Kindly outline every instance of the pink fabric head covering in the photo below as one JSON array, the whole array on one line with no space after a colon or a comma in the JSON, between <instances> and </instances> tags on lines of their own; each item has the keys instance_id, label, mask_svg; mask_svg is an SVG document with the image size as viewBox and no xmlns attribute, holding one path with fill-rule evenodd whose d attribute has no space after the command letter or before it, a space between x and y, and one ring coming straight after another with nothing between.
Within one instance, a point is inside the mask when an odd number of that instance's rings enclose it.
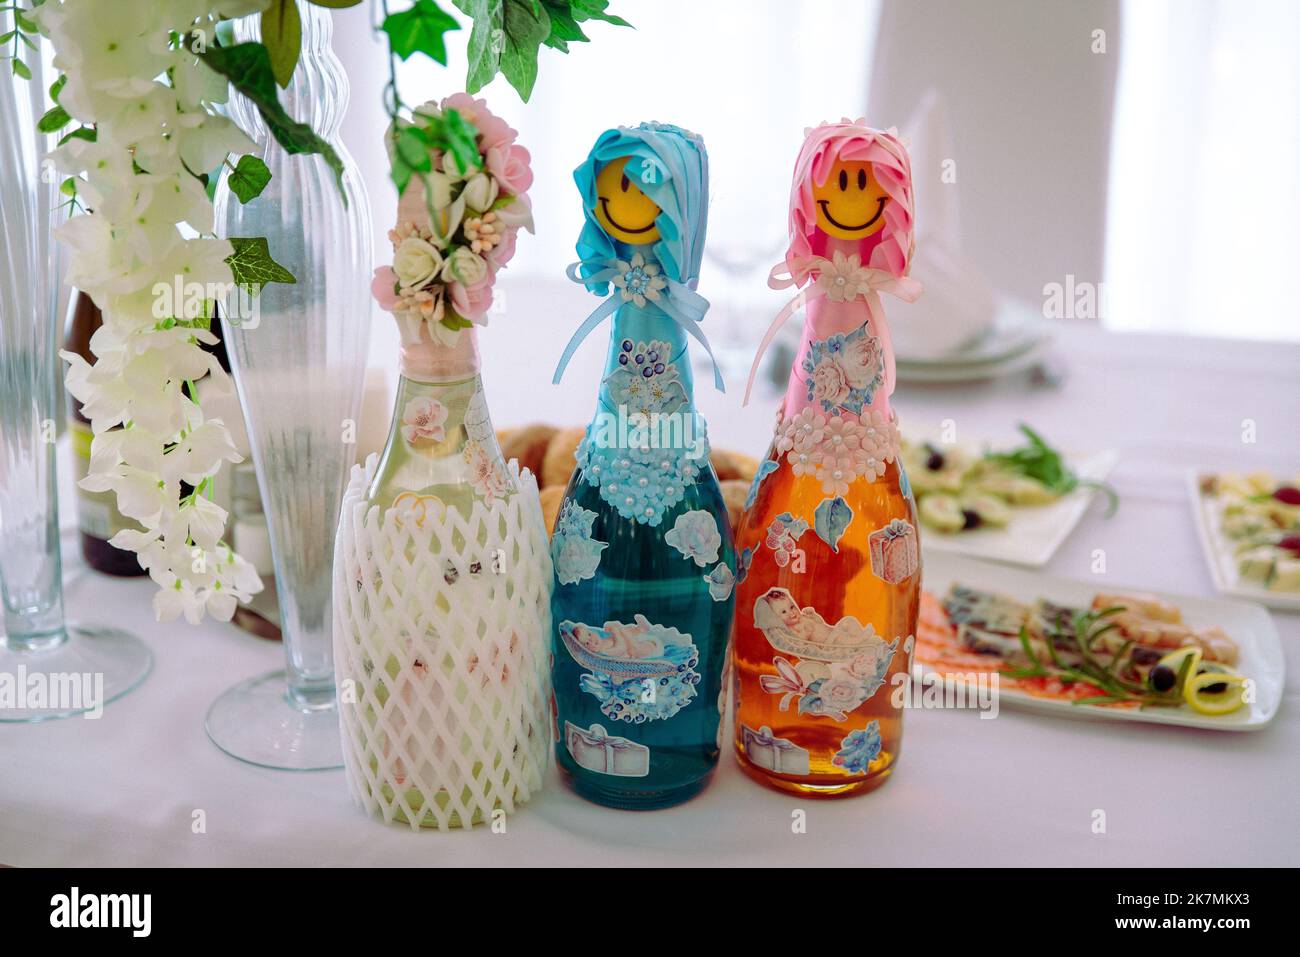
<instances>
[{"instance_id":1,"label":"pink fabric head covering","mask_svg":"<svg viewBox=\"0 0 1300 957\"><path fill-rule=\"evenodd\" d=\"M821 300L842 320L860 314L862 323L870 320L872 333L880 339L885 365L884 402L892 392L895 378L893 354L879 293L888 293L910 302L920 295L921 285L907 276L914 247L914 206L910 159L894 130L880 132L865 125L865 121L844 119L809 129L793 173L789 220L791 240L783 262L772 269L768 285L775 289L807 286L778 313L759 344L748 379L744 400L747 404L762 357L783 325L802 307ZM884 206L884 228L859 241L828 236L817 226L814 187L825 183L837 161L870 163L874 177L891 201ZM822 275L828 268L836 268L841 274Z\"/></svg>"},{"instance_id":2,"label":"pink fabric head covering","mask_svg":"<svg viewBox=\"0 0 1300 957\"><path fill-rule=\"evenodd\" d=\"M914 247L914 205L910 160L894 129L882 132L866 126L864 120L851 121L846 118L835 124L825 123L806 131L806 138L795 165L791 190L789 225L792 240L784 260L798 287L809 278L813 257L828 257L835 248L846 254L857 253L864 265L887 270L896 277L906 276ZM825 183L836 161L870 162L875 179L891 200L884 209L884 228L863 240L835 240L818 230L813 189Z\"/></svg>"}]
</instances>

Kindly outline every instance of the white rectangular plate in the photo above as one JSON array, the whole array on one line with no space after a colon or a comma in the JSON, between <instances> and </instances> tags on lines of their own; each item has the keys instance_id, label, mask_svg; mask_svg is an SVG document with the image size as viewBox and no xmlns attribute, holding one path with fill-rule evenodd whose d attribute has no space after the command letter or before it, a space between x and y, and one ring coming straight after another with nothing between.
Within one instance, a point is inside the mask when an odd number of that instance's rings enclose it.
<instances>
[{"instance_id":1,"label":"white rectangular plate","mask_svg":"<svg viewBox=\"0 0 1300 957\"><path fill-rule=\"evenodd\" d=\"M1193 470L1188 473L1188 488L1199 538L1215 585L1221 593L1256 602L1281 610L1300 611L1300 593L1271 590L1252 582L1242 581L1237 570L1232 540L1222 533L1221 507L1215 498L1201 493L1200 477L1215 474L1202 470Z\"/></svg>"},{"instance_id":2,"label":"white rectangular plate","mask_svg":"<svg viewBox=\"0 0 1300 957\"><path fill-rule=\"evenodd\" d=\"M1065 717L1158 723L1226 731L1251 731L1263 729L1277 714L1285 685L1285 662L1279 637L1268 611L1256 605L1233 601L1178 596L1104 582L1085 582L1056 578L1036 572L983 563L956 556L927 556L923 568L923 587L941 599L952 583L958 582L974 588L999 592L1028 604L1040 596L1074 606L1089 606L1098 590L1115 593L1136 592L1152 594L1179 607L1188 626L1198 629L1219 625L1241 649L1237 670L1255 681L1256 700L1231 714L1219 716L1201 715L1185 705L1177 708L1121 709L1074 704L1035 697L1024 692L1006 688L1000 690L999 701L1003 704Z\"/></svg>"},{"instance_id":3,"label":"white rectangular plate","mask_svg":"<svg viewBox=\"0 0 1300 957\"><path fill-rule=\"evenodd\" d=\"M1031 567L1041 567L1047 564L1084 515L1097 491L1092 489L1078 489L1050 504L1035 506L1013 506L1011 520L1005 528L984 528L945 534L922 525L920 537L924 554L942 553L975 557ZM1087 456L1067 455L1067 462L1080 478L1104 481L1117 463L1118 451L1105 450Z\"/></svg>"}]
</instances>

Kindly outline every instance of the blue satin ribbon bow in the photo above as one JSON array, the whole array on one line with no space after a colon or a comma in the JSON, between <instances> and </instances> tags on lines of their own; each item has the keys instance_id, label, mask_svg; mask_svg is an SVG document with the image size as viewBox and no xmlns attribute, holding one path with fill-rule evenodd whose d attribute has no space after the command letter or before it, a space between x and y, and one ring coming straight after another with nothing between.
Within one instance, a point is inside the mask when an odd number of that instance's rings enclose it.
<instances>
[{"instance_id":1,"label":"blue satin ribbon bow","mask_svg":"<svg viewBox=\"0 0 1300 957\"><path fill-rule=\"evenodd\" d=\"M725 386L716 358L700 325L709 307L708 300L694 290L660 273L666 282L657 299L647 299L647 307L654 306L675 322L702 346L712 363L716 388L725 394ZM625 303L633 300L616 286L611 293L587 318L574 333L562 354L553 377L553 384L559 383L570 360L582 341L608 317L612 316ZM572 281L587 285L610 282L620 271L616 259L590 276L580 276L579 271L585 264L581 262L572 263L565 272Z\"/></svg>"}]
</instances>

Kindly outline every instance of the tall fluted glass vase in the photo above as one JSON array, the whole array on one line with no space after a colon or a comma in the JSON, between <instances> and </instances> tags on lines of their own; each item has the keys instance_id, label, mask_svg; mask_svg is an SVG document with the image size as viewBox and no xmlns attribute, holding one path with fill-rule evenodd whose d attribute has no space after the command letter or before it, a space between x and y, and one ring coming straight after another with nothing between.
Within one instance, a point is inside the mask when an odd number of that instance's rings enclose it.
<instances>
[{"instance_id":1,"label":"tall fluted glass vase","mask_svg":"<svg viewBox=\"0 0 1300 957\"><path fill-rule=\"evenodd\" d=\"M265 285L251 316L225 313L223 326L268 523L282 618L286 667L231 688L212 705L205 724L210 738L227 753L254 764L297 771L342 766L332 653L331 574L335 535L346 477L353 462L371 318L369 283L372 256L368 198L358 170L338 138L349 92L346 77L331 48L332 24L328 10L299 0L303 40L302 57L281 100L292 117L308 124L333 146L345 164L342 195L332 170L319 155L290 155L274 142L252 103L232 94L231 116L256 142L273 178L259 198L242 205L223 181L216 197L218 230L226 237L267 237L272 256L295 275L296 283ZM257 16L235 23L237 41L260 38Z\"/></svg>"},{"instance_id":2,"label":"tall fluted glass vase","mask_svg":"<svg viewBox=\"0 0 1300 957\"><path fill-rule=\"evenodd\" d=\"M61 571L55 449L58 376L58 268L52 229L57 219L59 178L43 160L48 144L36 128L49 78L37 57L31 56L31 80L23 80L7 67L0 69L0 229L3 269L0 279L0 585L4 625L0 640L0 722L38 720L99 711L104 704L134 688L150 669L152 656L141 640L121 630L65 622ZM0 35L13 29L11 12L0 12Z\"/></svg>"}]
</instances>

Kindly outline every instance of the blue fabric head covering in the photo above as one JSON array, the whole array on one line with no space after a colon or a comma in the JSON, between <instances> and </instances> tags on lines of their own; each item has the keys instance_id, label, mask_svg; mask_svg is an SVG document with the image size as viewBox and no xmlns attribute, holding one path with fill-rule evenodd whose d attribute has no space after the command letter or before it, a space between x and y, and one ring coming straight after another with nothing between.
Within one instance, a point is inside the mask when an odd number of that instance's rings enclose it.
<instances>
[{"instance_id":1,"label":"blue fabric head covering","mask_svg":"<svg viewBox=\"0 0 1300 957\"><path fill-rule=\"evenodd\" d=\"M585 222L576 247L581 266L578 273L585 278L601 270L611 259L629 256L628 247L609 236L594 217L597 201L596 174L607 162L630 156L626 173L662 211L656 220L661 238L651 246L651 254L657 259L667 277L694 289L697 285L707 225L708 163L702 137L676 126L656 123L644 123L634 128L622 127L605 131L573 175L583 199ZM594 292L604 295L608 285L602 282L587 285Z\"/></svg>"},{"instance_id":2,"label":"blue fabric head covering","mask_svg":"<svg viewBox=\"0 0 1300 957\"><path fill-rule=\"evenodd\" d=\"M709 303L696 293L707 227L708 183L707 154L701 137L674 125L651 122L604 131L573 176L582 196L585 221L576 246L579 261L569 268L569 276L597 295L609 295L610 276L618 273L610 267L617 260L629 260L634 250L657 262L669 282L668 294L657 305L702 344L712 358L712 351L699 327ZM662 210L655 221L661 237L648 247L631 246L611 237L594 216L598 201L596 175L606 163L624 157L629 158L625 173ZM558 382L568 361L581 339L618 307L615 297L594 312L575 334L560 361L553 380ZM715 363L715 383L719 390L725 389Z\"/></svg>"}]
</instances>

